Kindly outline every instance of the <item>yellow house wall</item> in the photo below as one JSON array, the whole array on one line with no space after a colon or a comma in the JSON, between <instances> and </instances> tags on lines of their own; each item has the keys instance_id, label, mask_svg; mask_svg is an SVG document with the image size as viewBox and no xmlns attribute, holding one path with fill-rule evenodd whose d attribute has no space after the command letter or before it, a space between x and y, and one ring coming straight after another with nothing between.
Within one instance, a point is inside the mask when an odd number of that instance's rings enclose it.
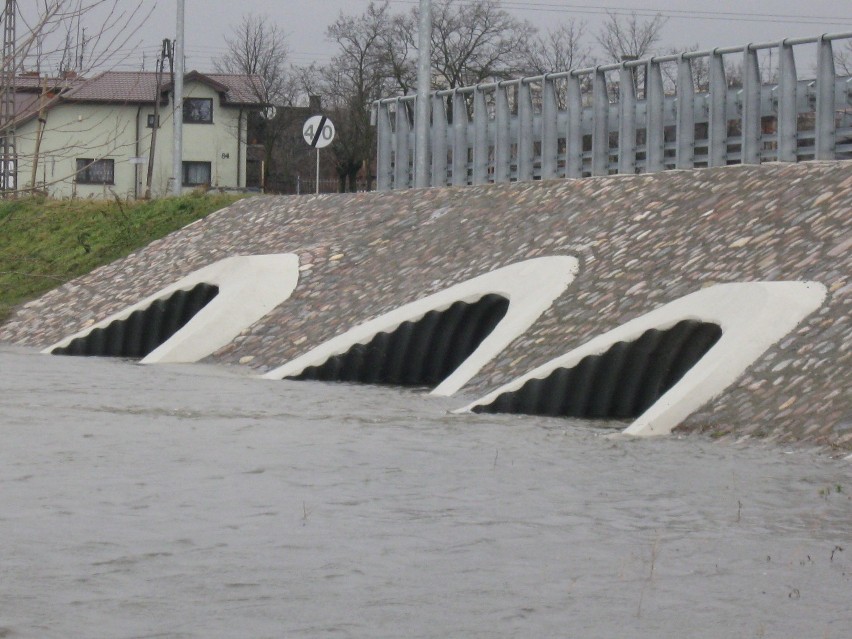
<instances>
[{"instance_id":1,"label":"yellow house wall","mask_svg":"<svg viewBox=\"0 0 852 639\"><path fill-rule=\"evenodd\" d=\"M49 110L39 152L36 187L45 189L51 197L112 197L131 198L144 196L152 129L147 127L147 117L154 112L154 105L130 105L62 103ZM218 93L202 83L186 83L184 97L213 98L213 124L183 123L183 161L211 161L211 187L227 189L245 188L246 114L237 107L222 107ZM171 193L173 128L172 105L160 105L160 127L157 133L151 194L156 197ZM18 188L32 187L32 167L38 123L33 120L17 128ZM110 159L114 160L114 184L109 185L76 183L76 158ZM146 158L143 164L130 163L133 157ZM186 193L197 187L182 187Z\"/></svg>"}]
</instances>

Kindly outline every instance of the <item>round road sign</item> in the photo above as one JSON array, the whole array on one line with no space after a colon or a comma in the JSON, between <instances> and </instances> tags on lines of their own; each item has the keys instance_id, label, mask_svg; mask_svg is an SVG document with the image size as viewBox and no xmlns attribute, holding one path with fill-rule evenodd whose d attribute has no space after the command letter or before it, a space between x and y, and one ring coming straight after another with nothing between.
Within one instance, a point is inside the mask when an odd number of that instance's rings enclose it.
<instances>
[{"instance_id":1,"label":"round road sign","mask_svg":"<svg viewBox=\"0 0 852 639\"><path fill-rule=\"evenodd\" d=\"M333 123L327 116L321 115L316 115L309 118L303 125L303 137L309 146L319 149L328 146L333 140L335 133L335 129Z\"/></svg>"}]
</instances>

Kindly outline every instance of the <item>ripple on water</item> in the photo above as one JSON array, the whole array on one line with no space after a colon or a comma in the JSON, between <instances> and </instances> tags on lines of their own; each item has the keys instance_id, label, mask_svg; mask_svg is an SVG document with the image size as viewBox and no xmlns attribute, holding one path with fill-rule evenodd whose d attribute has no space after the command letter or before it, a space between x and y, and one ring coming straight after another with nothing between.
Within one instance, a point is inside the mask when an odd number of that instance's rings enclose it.
<instances>
[{"instance_id":1,"label":"ripple on water","mask_svg":"<svg viewBox=\"0 0 852 639\"><path fill-rule=\"evenodd\" d=\"M159 368L105 360L48 357L0 349L0 436L0 552L4 558L0 636L63 637L407 636L414 637L566 636L610 637L692 636L843 637L852 621L848 605L852 567L852 472L850 464L762 445L738 446L692 436L649 440L607 439L606 432L581 422L513 416L450 415L456 400L430 398L410 390L258 380L203 366Z\"/></svg>"}]
</instances>

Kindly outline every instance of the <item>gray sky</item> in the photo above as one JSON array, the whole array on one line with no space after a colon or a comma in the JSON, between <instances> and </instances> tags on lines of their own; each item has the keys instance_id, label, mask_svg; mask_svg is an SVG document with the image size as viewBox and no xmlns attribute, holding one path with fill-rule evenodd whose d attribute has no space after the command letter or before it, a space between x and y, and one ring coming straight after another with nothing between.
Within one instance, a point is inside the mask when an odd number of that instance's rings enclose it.
<instances>
[{"instance_id":1,"label":"gray sky","mask_svg":"<svg viewBox=\"0 0 852 639\"><path fill-rule=\"evenodd\" d=\"M852 31L852 0L809 0L799 3L782 0L613 0L504 0L503 7L517 17L528 20L543 31L572 17L588 23L588 43L593 44L592 34L603 22L606 8L617 12L635 10L651 15L658 11L669 17L663 31L662 48L686 48L696 44L703 48L769 41L794 36L810 36L822 33ZM293 64L327 63L335 51L325 37L326 28L342 11L348 14L360 14L370 0L186 0L186 52L188 69L212 70L212 60L226 51L224 39L233 24L238 23L244 13L263 14L289 34ZM143 7L152 9L151 18L140 28L124 51L125 57L115 68L140 69L145 56L147 69L152 69L163 38L174 38L177 0L144 0ZM418 0L390 0L394 11L405 12L418 4ZM138 5L140 0L120 0L128 6Z\"/></svg>"},{"instance_id":2,"label":"gray sky","mask_svg":"<svg viewBox=\"0 0 852 639\"><path fill-rule=\"evenodd\" d=\"M588 22L590 32L603 22L605 8L616 10L658 11L670 16L662 34L665 47L686 47L697 44L704 48L778 39L790 36L806 36L829 32L852 31L852 0L809 0L801 4L783 0L616 0L517 0L503 2L504 8L519 18L527 19L542 30L572 17ZM186 0L188 67L205 67L210 57L221 54L227 29L245 13L265 14L289 34L294 63L327 62L334 51L325 38L325 29L342 11L349 14L361 13L369 0L241 0L237 2ZM155 24L145 25L145 40L154 44L174 33L173 26L165 36L169 18L174 19L176 0L159 0ZM418 4L418 0L391 0L392 9L403 12ZM761 14L752 16L735 14Z\"/></svg>"}]
</instances>

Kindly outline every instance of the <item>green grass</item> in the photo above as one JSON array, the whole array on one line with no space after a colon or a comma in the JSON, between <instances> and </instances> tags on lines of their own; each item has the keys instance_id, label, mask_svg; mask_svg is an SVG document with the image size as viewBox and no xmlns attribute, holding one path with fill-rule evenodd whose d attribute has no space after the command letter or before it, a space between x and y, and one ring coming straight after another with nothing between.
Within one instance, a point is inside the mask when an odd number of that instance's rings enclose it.
<instances>
[{"instance_id":1,"label":"green grass","mask_svg":"<svg viewBox=\"0 0 852 639\"><path fill-rule=\"evenodd\" d=\"M93 269L113 261L208 214L231 204L244 196L195 193L185 196L148 201L124 202L100 200L52 200L35 197L0 201L0 323L6 320L14 307Z\"/></svg>"}]
</instances>

